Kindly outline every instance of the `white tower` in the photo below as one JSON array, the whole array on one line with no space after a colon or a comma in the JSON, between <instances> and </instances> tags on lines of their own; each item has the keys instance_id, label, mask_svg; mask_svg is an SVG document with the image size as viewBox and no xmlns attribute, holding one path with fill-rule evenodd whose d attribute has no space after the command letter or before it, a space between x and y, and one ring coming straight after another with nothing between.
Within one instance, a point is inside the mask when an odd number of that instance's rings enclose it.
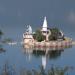
<instances>
[{"instance_id":1,"label":"white tower","mask_svg":"<svg viewBox=\"0 0 75 75\"><path fill-rule=\"evenodd\" d=\"M32 28L29 24L28 29L29 34L32 34Z\"/></svg>"},{"instance_id":2,"label":"white tower","mask_svg":"<svg viewBox=\"0 0 75 75\"><path fill-rule=\"evenodd\" d=\"M43 21L42 31L47 32L47 21L45 16L44 19L44 23Z\"/></svg>"},{"instance_id":3,"label":"white tower","mask_svg":"<svg viewBox=\"0 0 75 75\"><path fill-rule=\"evenodd\" d=\"M45 16L44 18L44 22L43 23L42 30L41 30L43 35L46 36L46 41L48 41L48 38L50 34L51 36L51 31L49 30L47 24L47 20Z\"/></svg>"}]
</instances>

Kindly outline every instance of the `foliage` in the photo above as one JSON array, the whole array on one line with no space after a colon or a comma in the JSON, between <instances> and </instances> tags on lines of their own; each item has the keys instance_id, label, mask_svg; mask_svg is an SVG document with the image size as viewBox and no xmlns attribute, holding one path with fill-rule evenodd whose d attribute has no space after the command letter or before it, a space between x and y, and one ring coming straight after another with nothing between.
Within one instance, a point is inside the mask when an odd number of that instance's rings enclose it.
<instances>
[{"instance_id":1,"label":"foliage","mask_svg":"<svg viewBox=\"0 0 75 75\"><path fill-rule=\"evenodd\" d=\"M64 39L63 35L62 37L60 31L58 28L51 28L50 31L51 31L51 35L47 38L49 38L49 41L54 40L60 39L58 38L61 37L61 39ZM46 38L43 34L42 36L42 32L39 30L38 29L35 33L34 35L33 33L33 38L39 42L40 42L46 39Z\"/></svg>"},{"instance_id":2,"label":"foliage","mask_svg":"<svg viewBox=\"0 0 75 75\"><path fill-rule=\"evenodd\" d=\"M3 33L0 29L0 35L3 35Z\"/></svg>"},{"instance_id":3,"label":"foliage","mask_svg":"<svg viewBox=\"0 0 75 75\"><path fill-rule=\"evenodd\" d=\"M33 34L33 38L39 42L44 41L46 37L41 34L43 33L39 30L36 30L35 34Z\"/></svg>"},{"instance_id":4,"label":"foliage","mask_svg":"<svg viewBox=\"0 0 75 75\"><path fill-rule=\"evenodd\" d=\"M0 40L1 40L3 33L0 29Z\"/></svg>"},{"instance_id":5,"label":"foliage","mask_svg":"<svg viewBox=\"0 0 75 75\"><path fill-rule=\"evenodd\" d=\"M51 30L50 28L51 34L49 37L49 41L52 40L57 40L59 38L60 34L60 30L57 28L52 28Z\"/></svg>"},{"instance_id":6,"label":"foliage","mask_svg":"<svg viewBox=\"0 0 75 75\"><path fill-rule=\"evenodd\" d=\"M74 70L70 68L72 67L69 67L67 66L63 68L59 67L52 66L51 68L46 71L43 67L44 66L40 66L40 69L38 70L33 69L29 70L25 69L26 68L21 69L18 71L16 71L16 68L12 66L7 63L6 63L3 68L4 69L0 71L0 75L67 75L68 74L70 70Z\"/></svg>"},{"instance_id":7,"label":"foliage","mask_svg":"<svg viewBox=\"0 0 75 75\"><path fill-rule=\"evenodd\" d=\"M53 65L50 69L49 71L48 69L48 74L46 75L66 75L68 73L69 67L65 66L67 67L62 68L58 67L53 67Z\"/></svg>"}]
</instances>

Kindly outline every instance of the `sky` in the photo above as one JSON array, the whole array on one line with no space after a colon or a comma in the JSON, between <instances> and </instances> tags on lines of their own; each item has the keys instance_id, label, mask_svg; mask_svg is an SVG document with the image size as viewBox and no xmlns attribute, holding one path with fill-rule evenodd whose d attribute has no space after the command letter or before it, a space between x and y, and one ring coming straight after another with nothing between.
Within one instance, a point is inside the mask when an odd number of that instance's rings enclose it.
<instances>
[{"instance_id":1,"label":"sky","mask_svg":"<svg viewBox=\"0 0 75 75\"><path fill-rule=\"evenodd\" d=\"M8 31L12 29L12 30L14 29L18 29L22 28L21 29L25 27L25 26L30 24L35 31L36 28L40 28L42 26L45 15L47 18L49 28L50 27L57 27L63 30L68 33L69 33L70 29L74 34L75 30L75 0L0 0L0 28L5 29L11 28ZM65 31L64 29L65 27Z\"/></svg>"}]
</instances>

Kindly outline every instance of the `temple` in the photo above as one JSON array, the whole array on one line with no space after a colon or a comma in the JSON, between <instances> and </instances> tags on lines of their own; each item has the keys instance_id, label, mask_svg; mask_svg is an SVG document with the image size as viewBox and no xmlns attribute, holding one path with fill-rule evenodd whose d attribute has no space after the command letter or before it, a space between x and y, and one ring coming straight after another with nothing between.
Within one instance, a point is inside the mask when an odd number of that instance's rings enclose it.
<instances>
[{"instance_id":1,"label":"temple","mask_svg":"<svg viewBox=\"0 0 75 75\"><path fill-rule=\"evenodd\" d=\"M23 35L23 36L24 43L30 43L28 42L32 43L34 39L33 38L32 31L32 27L29 25L28 24L26 31Z\"/></svg>"},{"instance_id":2,"label":"temple","mask_svg":"<svg viewBox=\"0 0 75 75\"><path fill-rule=\"evenodd\" d=\"M23 35L24 43L34 42L35 41L33 37L33 35L32 28L29 24L26 29L26 31ZM44 19L44 21L42 27L40 31L43 33L41 34L45 36L45 40L43 41L49 41L49 38L47 38L51 35L51 31L50 28L48 28L47 20L45 16ZM62 37L64 37L64 35L61 30L58 37L58 40L62 40Z\"/></svg>"},{"instance_id":3,"label":"temple","mask_svg":"<svg viewBox=\"0 0 75 75\"><path fill-rule=\"evenodd\" d=\"M46 17L45 16L43 24L41 32L42 31L43 32L47 32L48 31L47 28L48 28L47 23Z\"/></svg>"},{"instance_id":4,"label":"temple","mask_svg":"<svg viewBox=\"0 0 75 75\"><path fill-rule=\"evenodd\" d=\"M50 36L51 34L51 33L49 29L48 30L47 20L45 16L44 19L43 25L41 30L43 35L46 37L46 41L48 41L49 34Z\"/></svg>"},{"instance_id":5,"label":"temple","mask_svg":"<svg viewBox=\"0 0 75 75\"><path fill-rule=\"evenodd\" d=\"M44 21L41 29L36 33L37 32L33 33L32 31L32 27L29 25L27 26L26 31L23 35L23 42L26 46L27 43L27 45L31 45L39 48L40 47L50 47L51 48L52 47L56 49L56 48L61 47L68 47L72 45L72 39L66 38L61 30L58 30L58 28L53 28L53 33L51 29L52 28L48 28L47 21L46 17L44 17ZM41 34L42 34L42 35L41 36ZM35 36L34 37L34 35L35 35ZM42 40L41 41L41 39L42 39Z\"/></svg>"},{"instance_id":6,"label":"temple","mask_svg":"<svg viewBox=\"0 0 75 75\"><path fill-rule=\"evenodd\" d=\"M24 43L34 42L32 41L34 41L33 36L32 27L29 25L28 24L26 31L23 35ZM45 41L49 41L48 40L49 35L51 35L51 33L49 29L48 28L47 21L46 17L44 17L44 21L41 29L42 35L44 35L46 37Z\"/></svg>"}]
</instances>

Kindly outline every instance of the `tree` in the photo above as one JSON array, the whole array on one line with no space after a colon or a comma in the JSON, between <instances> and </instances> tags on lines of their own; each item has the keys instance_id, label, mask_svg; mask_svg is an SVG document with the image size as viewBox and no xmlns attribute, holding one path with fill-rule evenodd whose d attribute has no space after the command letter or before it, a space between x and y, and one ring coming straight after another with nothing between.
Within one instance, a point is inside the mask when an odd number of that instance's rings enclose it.
<instances>
[{"instance_id":1,"label":"tree","mask_svg":"<svg viewBox=\"0 0 75 75\"><path fill-rule=\"evenodd\" d=\"M3 33L0 29L0 35L3 35Z\"/></svg>"},{"instance_id":2,"label":"tree","mask_svg":"<svg viewBox=\"0 0 75 75\"><path fill-rule=\"evenodd\" d=\"M43 35L42 36L42 32L40 30L36 30L35 34L33 34L33 38L39 42L43 41L47 38Z\"/></svg>"},{"instance_id":3,"label":"tree","mask_svg":"<svg viewBox=\"0 0 75 75\"><path fill-rule=\"evenodd\" d=\"M49 37L49 41L52 40L57 40L59 35L60 30L57 28L52 28L51 30L50 28L51 34Z\"/></svg>"},{"instance_id":4,"label":"tree","mask_svg":"<svg viewBox=\"0 0 75 75\"><path fill-rule=\"evenodd\" d=\"M3 34L3 33L0 29L0 41L1 39L1 38Z\"/></svg>"}]
</instances>

